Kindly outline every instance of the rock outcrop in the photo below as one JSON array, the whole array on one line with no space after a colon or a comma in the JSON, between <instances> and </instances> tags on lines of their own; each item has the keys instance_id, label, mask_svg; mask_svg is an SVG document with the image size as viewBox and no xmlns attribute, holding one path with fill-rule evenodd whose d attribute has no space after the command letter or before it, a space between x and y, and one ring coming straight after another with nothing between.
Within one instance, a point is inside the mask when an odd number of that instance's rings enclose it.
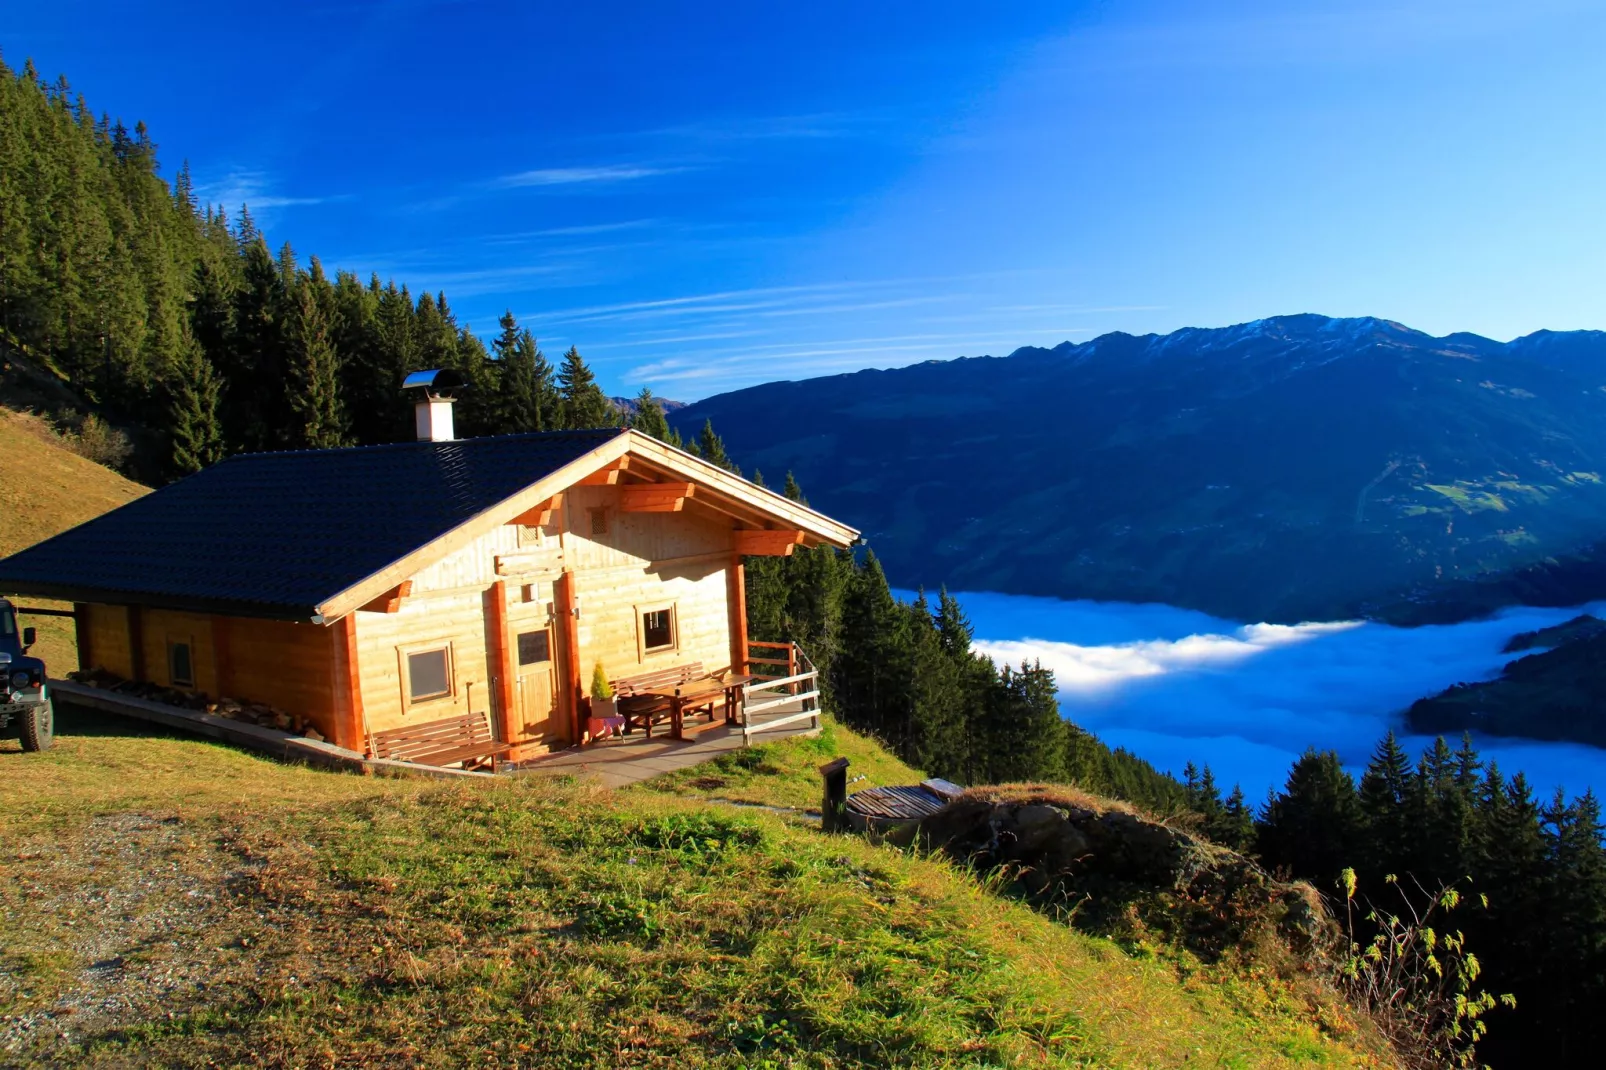
<instances>
[{"instance_id":1,"label":"rock outcrop","mask_svg":"<svg viewBox=\"0 0 1606 1070\"><path fill-rule=\"evenodd\" d=\"M1272 941L1302 960L1325 953L1338 939L1338 931L1316 892L1308 884L1280 882L1243 856L1127 808L1061 787L1008 786L973 790L937 814L926 819L903 836L980 870L1005 874L1020 894L1067 911L1074 925L1105 934L1131 936L1154 934L1179 942L1207 961Z\"/></svg>"}]
</instances>

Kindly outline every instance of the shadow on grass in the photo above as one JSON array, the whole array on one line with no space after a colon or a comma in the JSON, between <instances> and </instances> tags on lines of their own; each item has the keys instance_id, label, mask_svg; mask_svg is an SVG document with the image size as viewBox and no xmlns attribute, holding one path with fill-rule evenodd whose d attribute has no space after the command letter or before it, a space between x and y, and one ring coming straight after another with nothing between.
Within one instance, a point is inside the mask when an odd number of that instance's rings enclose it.
<instances>
[{"instance_id":1,"label":"shadow on grass","mask_svg":"<svg viewBox=\"0 0 1606 1070\"><path fill-rule=\"evenodd\" d=\"M159 738L194 741L199 738L194 734L74 704L57 697L54 701L56 737Z\"/></svg>"}]
</instances>

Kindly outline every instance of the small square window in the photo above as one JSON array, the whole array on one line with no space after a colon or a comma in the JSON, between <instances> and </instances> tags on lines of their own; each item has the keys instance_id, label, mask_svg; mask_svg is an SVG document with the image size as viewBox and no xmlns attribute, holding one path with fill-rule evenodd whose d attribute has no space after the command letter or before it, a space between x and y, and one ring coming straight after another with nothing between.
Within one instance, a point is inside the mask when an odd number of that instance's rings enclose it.
<instances>
[{"instance_id":1,"label":"small square window","mask_svg":"<svg viewBox=\"0 0 1606 1070\"><path fill-rule=\"evenodd\" d=\"M673 648L675 644L673 607L667 607L644 612L642 616L642 640L644 652L651 652Z\"/></svg>"},{"instance_id":2,"label":"small square window","mask_svg":"<svg viewBox=\"0 0 1606 1070\"><path fill-rule=\"evenodd\" d=\"M541 526L520 524L518 528L518 544L520 548L541 548L545 546L545 531Z\"/></svg>"},{"instance_id":3,"label":"small square window","mask_svg":"<svg viewBox=\"0 0 1606 1070\"><path fill-rule=\"evenodd\" d=\"M406 658L409 678L409 697L412 704L446 696L451 693L448 650L444 648L409 653Z\"/></svg>"},{"instance_id":4,"label":"small square window","mask_svg":"<svg viewBox=\"0 0 1606 1070\"><path fill-rule=\"evenodd\" d=\"M194 687L194 679L192 651L190 642L170 640L168 645L169 667L169 680L172 686Z\"/></svg>"},{"instance_id":5,"label":"small square window","mask_svg":"<svg viewBox=\"0 0 1606 1070\"><path fill-rule=\"evenodd\" d=\"M604 507L590 509L590 534L595 535L603 535L608 533L608 510Z\"/></svg>"},{"instance_id":6,"label":"small square window","mask_svg":"<svg viewBox=\"0 0 1606 1070\"><path fill-rule=\"evenodd\" d=\"M517 635L518 662L520 666L550 661L550 640L548 631L543 630L523 633Z\"/></svg>"}]
</instances>

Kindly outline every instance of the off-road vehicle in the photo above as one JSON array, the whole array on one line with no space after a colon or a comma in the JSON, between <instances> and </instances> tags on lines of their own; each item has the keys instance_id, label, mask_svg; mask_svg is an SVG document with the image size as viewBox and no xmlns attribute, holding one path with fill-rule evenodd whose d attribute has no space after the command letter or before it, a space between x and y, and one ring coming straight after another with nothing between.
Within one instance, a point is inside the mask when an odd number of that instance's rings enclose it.
<instances>
[{"instance_id":1,"label":"off-road vehicle","mask_svg":"<svg viewBox=\"0 0 1606 1070\"><path fill-rule=\"evenodd\" d=\"M0 732L16 730L25 751L39 751L50 747L53 736L53 709L47 686L45 663L40 659L28 656L27 651L36 643L36 628L18 629L15 608L8 600L0 599Z\"/></svg>"}]
</instances>

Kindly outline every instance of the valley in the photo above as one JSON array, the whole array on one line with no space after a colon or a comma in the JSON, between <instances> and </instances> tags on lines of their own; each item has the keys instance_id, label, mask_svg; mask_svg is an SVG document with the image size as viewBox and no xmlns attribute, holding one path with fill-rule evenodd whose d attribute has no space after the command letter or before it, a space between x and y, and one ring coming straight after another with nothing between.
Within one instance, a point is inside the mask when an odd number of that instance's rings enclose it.
<instances>
[{"instance_id":1,"label":"valley","mask_svg":"<svg viewBox=\"0 0 1606 1070\"><path fill-rule=\"evenodd\" d=\"M1474 731L1480 751L1510 773L1521 769L1542 798L1561 788L1571 795L1606 786L1606 758L1584 720L1542 737L1524 718L1535 709L1514 696L1500 704L1511 716L1502 722L1422 717L1426 697L1468 681L1472 696L1514 685L1475 683L1492 679L1524 653L1505 649L1514 638L1562 625L1576 614L1572 610L1517 608L1460 624L1403 628L1376 622L1349 621L1291 626L1243 624L1165 605L1088 602L981 593L957 595L974 625L978 650L1000 661L1039 660L1054 672L1063 714L1113 747L1124 747L1179 778L1188 763L1208 763L1225 790L1238 783L1252 800L1282 786L1290 768L1308 746L1333 751L1358 779L1378 742L1392 727L1412 754L1431 746L1435 734Z\"/></svg>"}]
</instances>

